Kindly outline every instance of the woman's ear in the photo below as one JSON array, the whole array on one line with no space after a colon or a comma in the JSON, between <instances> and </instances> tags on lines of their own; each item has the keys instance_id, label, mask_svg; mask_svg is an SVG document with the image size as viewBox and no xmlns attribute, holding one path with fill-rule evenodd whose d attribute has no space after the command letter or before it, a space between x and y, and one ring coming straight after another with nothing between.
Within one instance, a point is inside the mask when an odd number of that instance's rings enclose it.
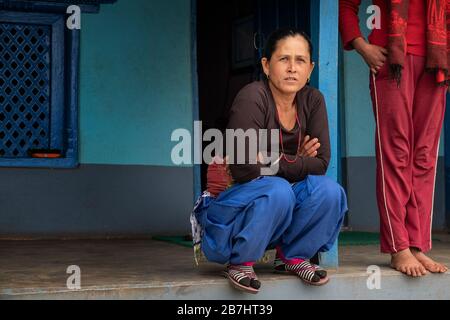
<instances>
[{"instance_id":1,"label":"woman's ear","mask_svg":"<svg viewBox=\"0 0 450 320\"><path fill-rule=\"evenodd\" d=\"M267 78L269 75L269 60L265 57L264 56L261 60L261 64L264 72Z\"/></svg>"},{"instance_id":2,"label":"woman's ear","mask_svg":"<svg viewBox=\"0 0 450 320\"><path fill-rule=\"evenodd\" d=\"M308 79L309 77L310 79L315 66L315 63L313 62L311 62L311 67L309 75Z\"/></svg>"}]
</instances>

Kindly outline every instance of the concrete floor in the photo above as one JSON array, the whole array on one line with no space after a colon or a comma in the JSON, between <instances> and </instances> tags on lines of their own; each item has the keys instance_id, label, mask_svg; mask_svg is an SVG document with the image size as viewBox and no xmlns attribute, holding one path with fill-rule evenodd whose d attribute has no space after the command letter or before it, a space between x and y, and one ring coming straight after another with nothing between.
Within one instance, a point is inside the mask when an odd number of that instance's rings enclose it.
<instances>
[{"instance_id":1,"label":"concrete floor","mask_svg":"<svg viewBox=\"0 0 450 320\"><path fill-rule=\"evenodd\" d=\"M263 284L261 292L256 296L245 294L230 288L226 279L220 276L222 266L205 262L196 268L193 261L192 249L164 242L148 240L72 240L68 241L0 241L0 299L255 299L384 299L388 298L411 299L450 299L450 272L444 275L428 275L420 279L411 279L389 268L389 257L379 253L378 246L339 246L340 266L338 270L330 270L331 281L328 285L318 288L303 284L294 277L272 273L271 264L259 264L255 268ZM436 240L430 256L450 266L450 242ZM382 281L381 290L367 290L367 269L368 265L378 265L381 269ZM70 265L78 265L81 271L81 290L68 290L66 283L70 274L65 272Z\"/></svg>"}]
</instances>

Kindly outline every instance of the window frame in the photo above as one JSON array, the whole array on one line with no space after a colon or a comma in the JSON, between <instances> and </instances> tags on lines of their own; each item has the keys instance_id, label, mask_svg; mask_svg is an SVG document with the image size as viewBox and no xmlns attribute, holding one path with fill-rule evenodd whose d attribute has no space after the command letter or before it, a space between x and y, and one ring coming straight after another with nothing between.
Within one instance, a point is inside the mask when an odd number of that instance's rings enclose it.
<instances>
[{"instance_id":1,"label":"window frame","mask_svg":"<svg viewBox=\"0 0 450 320\"><path fill-rule=\"evenodd\" d=\"M39 24L51 26L52 30L51 49L52 54L51 61L50 89L51 103L50 138L50 148L61 149L64 157L60 158L0 158L0 167L36 167L59 168L74 168L79 165L78 152L78 78L79 56L79 30L70 30L65 27L67 15L55 13L9 11L0 11L0 23ZM59 130L58 135L51 132L55 128ZM53 59L56 55L60 59Z\"/></svg>"}]
</instances>

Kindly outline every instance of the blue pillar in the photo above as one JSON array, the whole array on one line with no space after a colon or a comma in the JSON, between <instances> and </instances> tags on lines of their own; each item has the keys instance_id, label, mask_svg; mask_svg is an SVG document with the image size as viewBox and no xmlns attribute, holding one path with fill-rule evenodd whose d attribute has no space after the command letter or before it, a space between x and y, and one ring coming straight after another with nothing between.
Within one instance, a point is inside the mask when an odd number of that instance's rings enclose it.
<instances>
[{"instance_id":1,"label":"blue pillar","mask_svg":"<svg viewBox=\"0 0 450 320\"><path fill-rule=\"evenodd\" d=\"M192 78L193 102L193 122L199 120L199 98L198 87L197 64L197 0L191 0L191 67ZM193 204L201 194L201 164L193 164ZM192 154L193 156L195 151L194 144L199 142L201 147L201 143L202 142L193 140L192 149ZM193 139L194 137L194 126L191 132Z\"/></svg>"},{"instance_id":2,"label":"blue pillar","mask_svg":"<svg viewBox=\"0 0 450 320\"><path fill-rule=\"evenodd\" d=\"M338 1L320 0L311 1L311 36L314 48L313 53L313 58L316 64L312 79L312 85L320 90L325 98L328 114L330 134L331 160L327 173L328 176L338 181L338 163L340 159L340 153L338 149L339 130L338 125ZM334 268L338 268L338 248L336 242L333 247L328 253L318 255L321 265Z\"/></svg>"}]
</instances>

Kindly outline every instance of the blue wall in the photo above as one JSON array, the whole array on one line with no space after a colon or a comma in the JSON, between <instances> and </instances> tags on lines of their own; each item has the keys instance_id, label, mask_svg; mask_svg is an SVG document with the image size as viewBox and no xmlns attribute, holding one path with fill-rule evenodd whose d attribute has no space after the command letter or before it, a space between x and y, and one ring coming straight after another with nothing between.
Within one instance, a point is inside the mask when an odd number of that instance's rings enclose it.
<instances>
[{"instance_id":1,"label":"blue wall","mask_svg":"<svg viewBox=\"0 0 450 320\"><path fill-rule=\"evenodd\" d=\"M186 234L190 232L189 216L193 202L193 168L188 166L181 168L173 166L170 158L172 146L171 133L176 128L192 129L193 99L191 55L192 40L191 27L192 22L191 1L181 0L150 1L145 0L120 0L115 4L102 6L99 14L83 14L81 22L80 87L80 167L65 170L18 168L0 168L0 223L0 238L25 238L137 236L146 236L160 234Z\"/></svg>"},{"instance_id":2,"label":"blue wall","mask_svg":"<svg viewBox=\"0 0 450 320\"><path fill-rule=\"evenodd\" d=\"M170 140L172 131L177 128L192 128L192 115L191 24L191 1L181 0L151 1L145 0L119 0L115 5L102 5L100 14L83 14L81 24L80 103L80 162L86 164L131 164L172 166L170 155L173 144Z\"/></svg>"}]
</instances>

